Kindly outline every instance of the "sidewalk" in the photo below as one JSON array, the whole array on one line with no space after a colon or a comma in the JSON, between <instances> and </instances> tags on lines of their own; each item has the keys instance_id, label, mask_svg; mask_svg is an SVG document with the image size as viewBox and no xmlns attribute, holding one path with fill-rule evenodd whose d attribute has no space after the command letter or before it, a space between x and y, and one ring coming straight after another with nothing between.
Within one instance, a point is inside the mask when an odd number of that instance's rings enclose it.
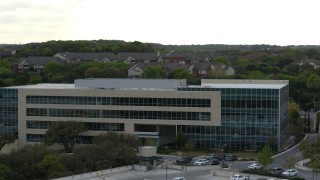
<instances>
[{"instance_id":1,"label":"sidewalk","mask_svg":"<svg viewBox=\"0 0 320 180\"><path fill-rule=\"evenodd\" d=\"M304 164L309 162L310 160L311 159L306 159L301 161L300 161L295 164L295 168L307 171L312 171L312 169L308 167L304 166Z\"/></svg>"}]
</instances>

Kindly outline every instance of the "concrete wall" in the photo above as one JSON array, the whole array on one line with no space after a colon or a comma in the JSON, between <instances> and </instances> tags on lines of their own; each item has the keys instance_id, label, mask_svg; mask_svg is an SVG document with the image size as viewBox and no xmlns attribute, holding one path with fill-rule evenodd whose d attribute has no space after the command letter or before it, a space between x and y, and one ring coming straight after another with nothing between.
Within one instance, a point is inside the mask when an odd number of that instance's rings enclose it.
<instances>
[{"instance_id":1,"label":"concrete wall","mask_svg":"<svg viewBox=\"0 0 320 180\"><path fill-rule=\"evenodd\" d=\"M54 179L55 180L80 180L84 179L97 177L97 178L108 174L115 173L125 172L126 171L133 170L133 166L131 164L130 166L126 166L110 169L104 170L93 172L81 174L65 177ZM137 166L139 165L134 165ZM143 169L142 167L141 169Z\"/></svg>"}]
</instances>

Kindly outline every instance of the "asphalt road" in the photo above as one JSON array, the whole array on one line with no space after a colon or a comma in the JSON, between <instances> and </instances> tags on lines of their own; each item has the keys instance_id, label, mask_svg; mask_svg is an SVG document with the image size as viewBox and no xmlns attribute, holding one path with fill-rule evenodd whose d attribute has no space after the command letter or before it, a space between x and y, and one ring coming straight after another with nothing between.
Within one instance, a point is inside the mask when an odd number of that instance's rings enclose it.
<instances>
[{"instance_id":1,"label":"asphalt road","mask_svg":"<svg viewBox=\"0 0 320 180\"><path fill-rule=\"evenodd\" d=\"M199 170L183 172L181 171L169 169L168 170L162 169L162 170L143 172L145 173L137 172L130 172L111 175L110 178L106 177L105 180L114 180L112 179L122 180L170 180L176 177L180 177L180 176L184 177L188 180L190 179L194 180L198 179L205 180L225 180L230 179L225 177L218 177L212 176L210 170ZM299 150L298 145L288 150L275 156L272 164L266 168L278 167L282 167L286 157L291 156L295 157L296 162L300 161L304 159L302 155ZM229 161L224 162L230 165L230 167L235 170L240 172L248 167L251 162L245 162L237 161L233 162ZM300 177L304 177L307 180L314 180L316 176L312 172L302 170L298 168L298 173ZM174 156L167 156L163 156L165 163L169 164L173 162L180 157ZM316 140L318 134L309 134L305 137L312 142ZM197 159L205 157L205 156L202 157L194 158L194 162ZM317 176L320 180L320 172Z\"/></svg>"},{"instance_id":2,"label":"asphalt road","mask_svg":"<svg viewBox=\"0 0 320 180\"><path fill-rule=\"evenodd\" d=\"M294 146L294 147L286 151L275 156L272 164L268 165L267 169L268 168L277 167L283 167L283 164L287 156L294 156L296 161L297 162L298 162L304 159L302 155L299 150L299 148L298 146ZM248 165L252 163L250 162L243 162L237 161L231 164L230 163L232 169L239 169L240 172L245 169L247 169ZM314 176L314 173L312 172L307 171L299 169L297 169L298 171L298 175L307 179L308 180L312 180ZM316 139L318 135L319 134L308 134L306 137L306 139L312 142L314 142ZM318 175L318 176L320 180L320 172Z\"/></svg>"}]
</instances>

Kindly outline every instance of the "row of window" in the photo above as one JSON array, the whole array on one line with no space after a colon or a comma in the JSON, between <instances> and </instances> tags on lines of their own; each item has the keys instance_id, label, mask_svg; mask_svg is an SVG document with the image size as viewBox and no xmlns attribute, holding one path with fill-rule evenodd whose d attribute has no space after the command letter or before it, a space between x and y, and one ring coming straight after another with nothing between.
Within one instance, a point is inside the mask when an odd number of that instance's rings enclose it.
<instances>
[{"instance_id":1,"label":"row of window","mask_svg":"<svg viewBox=\"0 0 320 180\"><path fill-rule=\"evenodd\" d=\"M26 134L27 143L28 142L43 142L45 137L45 135L43 134ZM92 142L93 137L91 136L79 136L73 140L77 144L91 144Z\"/></svg>"},{"instance_id":2,"label":"row of window","mask_svg":"<svg viewBox=\"0 0 320 180\"><path fill-rule=\"evenodd\" d=\"M211 107L211 99L200 99L178 98L145 98L123 97L93 97L71 96L27 96L25 101L29 104L64 104L87 105L108 105L131 106L157 106L180 107Z\"/></svg>"},{"instance_id":3,"label":"row of window","mask_svg":"<svg viewBox=\"0 0 320 180\"><path fill-rule=\"evenodd\" d=\"M104 131L124 131L124 124L122 123L103 123L89 122L85 122L85 126L87 127L87 130ZM49 121L34 121L28 120L26 123L27 128L34 129L47 129L55 122Z\"/></svg>"},{"instance_id":4,"label":"row of window","mask_svg":"<svg viewBox=\"0 0 320 180\"><path fill-rule=\"evenodd\" d=\"M35 108L27 108L27 116L36 116L59 117L75 117L98 118L109 118L132 119L145 119L168 120L185 120L206 121L210 121L211 117L211 112L184 112L162 111L144 111L122 110L99 110L77 109L57 109Z\"/></svg>"},{"instance_id":5,"label":"row of window","mask_svg":"<svg viewBox=\"0 0 320 180\"><path fill-rule=\"evenodd\" d=\"M251 88L221 88L203 87L178 87L178 91L220 91L222 95L227 95L227 96L231 94L236 95L245 95L253 97L259 97L274 96L278 96L279 94L279 90L277 89L265 89L257 88L259 89Z\"/></svg>"}]
</instances>

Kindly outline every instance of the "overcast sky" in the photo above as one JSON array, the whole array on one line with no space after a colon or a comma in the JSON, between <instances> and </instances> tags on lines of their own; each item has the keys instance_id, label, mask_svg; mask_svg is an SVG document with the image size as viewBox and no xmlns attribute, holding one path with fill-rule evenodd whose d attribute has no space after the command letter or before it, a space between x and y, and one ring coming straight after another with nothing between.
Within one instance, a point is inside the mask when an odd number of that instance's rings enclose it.
<instances>
[{"instance_id":1,"label":"overcast sky","mask_svg":"<svg viewBox=\"0 0 320 180\"><path fill-rule=\"evenodd\" d=\"M50 40L96 40L100 39L149 42L154 43L183 45L192 44L259 44L282 45L320 45L320 0L314 0L0 0L0 44L13 43L44 42Z\"/></svg>"}]
</instances>

